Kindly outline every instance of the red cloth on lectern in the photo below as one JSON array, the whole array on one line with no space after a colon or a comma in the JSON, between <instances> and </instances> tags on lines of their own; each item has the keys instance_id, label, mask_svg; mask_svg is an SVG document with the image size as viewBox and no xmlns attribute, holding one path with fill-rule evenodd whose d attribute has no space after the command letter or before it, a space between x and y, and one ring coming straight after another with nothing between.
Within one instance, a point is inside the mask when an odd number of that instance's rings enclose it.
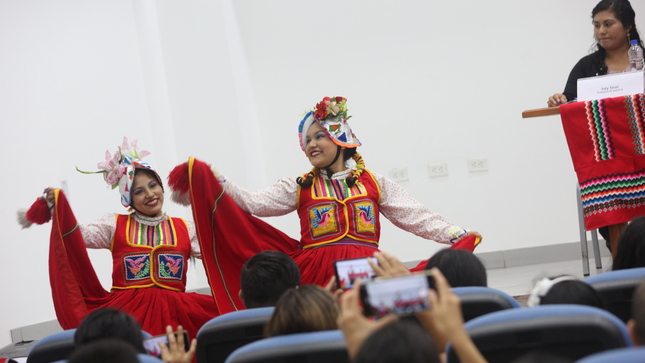
<instances>
[{"instance_id":1,"label":"red cloth on lectern","mask_svg":"<svg viewBox=\"0 0 645 363\"><path fill-rule=\"evenodd\" d=\"M591 101L570 103L559 107L565 134L580 186L586 230L630 221L635 217L645 215L645 93Z\"/></svg>"},{"instance_id":2,"label":"red cloth on lectern","mask_svg":"<svg viewBox=\"0 0 645 363\"><path fill-rule=\"evenodd\" d=\"M153 335L164 334L166 325L176 326L180 323L191 337L195 337L199 329L206 322L219 314L212 297L203 294L180 292L157 287L135 288L114 291L110 293L104 290L97 277L87 253L86 247L78 225L64 194L59 190L55 190L55 199L49 255L49 271L53 302L58 320L63 329L75 329L87 314L99 308L108 307L129 313L140 323L143 330Z\"/></svg>"}]
</instances>

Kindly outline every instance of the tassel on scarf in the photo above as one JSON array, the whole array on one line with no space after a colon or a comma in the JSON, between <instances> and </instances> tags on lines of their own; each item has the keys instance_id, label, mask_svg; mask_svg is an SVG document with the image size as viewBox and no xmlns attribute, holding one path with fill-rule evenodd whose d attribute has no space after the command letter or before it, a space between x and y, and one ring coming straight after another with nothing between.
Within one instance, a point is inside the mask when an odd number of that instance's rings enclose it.
<instances>
[{"instance_id":1,"label":"tassel on scarf","mask_svg":"<svg viewBox=\"0 0 645 363\"><path fill-rule=\"evenodd\" d=\"M18 216L18 222L23 228L29 228L33 223L40 224L48 223L51 219L51 212L47 204L45 198L40 197L33 203L31 207L27 210L22 209L17 212Z\"/></svg>"},{"instance_id":2,"label":"tassel on scarf","mask_svg":"<svg viewBox=\"0 0 645 363\"><path fill-rule=\"evenodd\" d=\"M188 166L186 162L175 167L170 173L168 179L168 185L172 191L171 198L174 202L186 206L190 205L189 189Z\"/></svg>"}]
</instances>

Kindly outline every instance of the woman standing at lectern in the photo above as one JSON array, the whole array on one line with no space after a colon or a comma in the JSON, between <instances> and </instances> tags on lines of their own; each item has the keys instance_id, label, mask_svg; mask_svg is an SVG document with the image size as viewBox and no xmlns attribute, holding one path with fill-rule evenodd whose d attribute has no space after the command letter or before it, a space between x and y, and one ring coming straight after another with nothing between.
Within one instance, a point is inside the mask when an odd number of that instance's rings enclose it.
<instances>
[{"instance_id":1,"label":"woman standing at lectern","mask_svg":"<svg viewBox=\"0 0 645 363\"><path fill-rule=\"evenodd\" d=\"M593 48L594 52L582 58L572 69L563 92L555 94L548 99L548 107L554 107L577 98L577 79L628 71L630 66L628 51L630 44L630 40L638 40L642 48L643 43L636 28L635 21L635 12L628 0L601 0L592 11L592 22L594 29L594 37L596 42Z\"/></svg>"},{"instance_id":2,"label":"woman standing at lectern","mask_svg":"<svg viewBox=\"0 0 645 363\"><path fill-rule=\"evenodd\" d=\"M592 53L580 59L571 71L563 92L552 95L548 100L548 107L555 107L570 101L574 101L577 97L577 79L630 71L630 63L628 55L628 50L630 46L630 40L638 40L642 48L643 43L636 28L634 10L628 0L601 0L592 11L592 24L594 28L594 37L596 42L592 49L596 49ZM618 237L627 224L623 223L600 228L599 230L613 254L615 254Z\"/></svg>"}]
</instances>

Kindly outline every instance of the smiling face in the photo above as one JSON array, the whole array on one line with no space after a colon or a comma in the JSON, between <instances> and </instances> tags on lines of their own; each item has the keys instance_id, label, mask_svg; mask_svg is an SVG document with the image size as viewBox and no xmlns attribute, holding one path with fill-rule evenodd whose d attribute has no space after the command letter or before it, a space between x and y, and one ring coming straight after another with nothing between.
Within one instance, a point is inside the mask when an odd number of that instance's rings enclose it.
<instances>
[{"instance_id":1,"label":"smiling face","mask_svg":"<svg viewBox=\"0 0 645 363\"><path fill-rule=\"evenodd\" d=\"M136 211L145 215L154 217L162 215L162 208L164 200L164 195L163 190L157 179L147 172L137 171L133 183L131 192L132 206Z\"/></svg>"},{"instance_id":2,"label":"smiling face","mask_svg":"<svg viewBox=\"0 0 645 363\"><path fill-rule=\"evenodd\" d=\"M631 28L625 28L620 20L617 19L614 13L608 10L605 10L597 13L593 18L592 23L594 27L594 35L600 46L609 51L620 49L629 45L628 40L628 34Z\"/></svg>"},{"instance_id":3,"label":"smiling face","mask_svg":"<svg viewBox=\"0 0 645 363\"><path fill-rule=\"evenodd\" d=\"M308 130L305 142L305 153L311 164L320 169L328 167L335 173L345 169L344 161L342 156L342 152L334 163L334 158L336 158L339 146L334 143L327 133L318 122L314 122Z\"/></svg>"}]
</instances>

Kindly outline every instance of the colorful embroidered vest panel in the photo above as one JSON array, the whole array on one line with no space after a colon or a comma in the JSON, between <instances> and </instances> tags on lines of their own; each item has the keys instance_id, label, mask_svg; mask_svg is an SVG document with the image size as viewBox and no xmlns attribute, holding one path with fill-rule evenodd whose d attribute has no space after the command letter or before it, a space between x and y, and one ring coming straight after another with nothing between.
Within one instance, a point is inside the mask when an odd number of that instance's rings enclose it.
<instances>
[{"instance_id":1,"label":"colorful embroidered vest panel","mask_svg":"<svg viewBox=\"0 0 645 363\"><path fill-rule=\"evenodd\" d=\"M340 240L346 238L378 244L380 233L379 211L380 189L372 174L368 171L364 170L355 185L349 188L344 180L331 180L317 176L311 187L298 189L298 211L301 227L301 244L303 248L311 248ZM342 201L336 196L345 196Z\"/></svg>"},{"instance_id":2,"label":"colorful embroidered vest panel","mask_svg":"<svg viewBox=\"0 0 645 363\"><path fill-rule=\"evenodd\" d=\"M185 291L187 267L187 263L191 253L190 238L185 220L178 218L169 218L156 226L150 226L139 223L130 215L117 215L117 224L115 233L112 243L113 267L113 289L120 289L139 288L155 286L177 291Z\"/></svg>"}]
</instances>

